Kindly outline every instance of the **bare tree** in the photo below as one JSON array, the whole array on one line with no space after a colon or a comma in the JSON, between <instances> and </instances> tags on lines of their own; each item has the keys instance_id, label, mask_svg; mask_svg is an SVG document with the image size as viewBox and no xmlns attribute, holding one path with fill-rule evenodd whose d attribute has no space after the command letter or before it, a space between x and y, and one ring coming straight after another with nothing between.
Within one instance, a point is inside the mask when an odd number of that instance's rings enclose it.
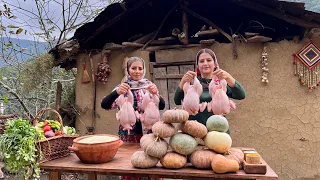
<instances>
[{"instance_id":1,"label":"bare tree","mask_svg":"<svg viewBox=\"0 0 320 180\"><path fill-rule=\"evenodd\" d=\"M12 101L18 101L25 111L29 114L33 114L41 108L50 106L54 103L55 89L55 83L59 81L63 83L67 86L73 86L74 82L75 70L67 72L49 65L50 57L41 55L40 47L44 44L40 41L44 41L47 46L46 51L63 42L67 39L71 37L75 30L82 25L93 20L110 2L103 0L49 0L23 1L17 0L14 2L11 0L0 0L3 5L0 9L0 66L2 61L7 65L5 69L10 69L10 75L2 74L5 72L0 70L0 98ZM12 42L10 38L22 37L27 35L33 38L33 51ZM3 97L2 88L9 93L11 97ZM28 84L31 89L25 90ZM29 3L27 9L26 2ZM49 61L43 61L44 58ZM44 103L43 99L48 101ZM10 76L15 78L8 78Z\"/></svg>"}]
</instances>

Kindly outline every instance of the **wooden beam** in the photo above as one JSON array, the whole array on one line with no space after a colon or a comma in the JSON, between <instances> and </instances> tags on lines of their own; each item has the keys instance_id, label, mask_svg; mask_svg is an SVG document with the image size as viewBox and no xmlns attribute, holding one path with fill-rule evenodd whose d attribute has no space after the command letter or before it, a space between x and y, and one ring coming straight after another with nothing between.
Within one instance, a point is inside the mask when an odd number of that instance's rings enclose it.
<instances>
[{"instance_id":1,"label":"wooden beam","mask_svg":"<svg viewBox=\"0 0 320 180\"><path fill-rule=\"evenodd\" d=\"M206 18L205 18L198 14L188 8L185 7L184 9L190 14L204 21L210 25L215 28L228 39L230 40L231 43L232 41L232 37L228 34L225 32L220 28L212 22Z\"/></svg>"},{"instance_id":2,"label":"wooden beam","mask_svg":"<svg viewBox=\"0 0 320 180\"><path fill-rule=\"evenodd\" d=\"M236 3L241 6L259 12L281 19L295 25L306 28L313 28L320 27L320 24L313 23L309 22L307 22L299 18L283 13L280 12L276 10L262 5L250 0L242 1L244 0L232 0L232 2Z\"/></svg>"},{"instance_id":3,"label":"wooden beam","mask_svg":"<svg viewBox=\"0 0 320 180\"><path fill-rule=\"evenodd\" d=\"M182 26L183 32L185 36L183 43L186 44L188 44L188 20L187 13L185 9L183 9L182 20ZM189 1L188 0L184 0L183 7L188 7L189 3Z\"/></svg>"},{"instance_id":4,"label":"wooden beam","mask_svg":"<svg viewBox=\"0 0 320 180\"><path fill-rule=\"evenodd\" d=\"M156 31L149 33L142 37L134 41L135 43L139 43L144 44L148 42L154 35L156 32Z\"/></svg>"},{"instance_id":5,"label":"wooden beam","mask_svg":"<svg viewBox=\"0 0 320 180\"><path fill-rule=\"evenodd\" d=\"M180 2L179 0L176 5L168 12L163 20L160 25L153 37L153 38L148 41L142 48L143 49L144 49L148 46L150 42L154 40L160 31L165 22L172 12L179 6Z\"/></svg>"},{"instance_id":6,"label":"wooden beam","mask_svg":"<svg viewBox=\"0 0 320 180\"><path fill-rule=\"evenodd\" d=\"M150 1L148 0L140 0L139 2L135 4L133 8L128 9L123 12L115 17L110 21L105 24L104 24L93 33L90 37L85 40L83 44L85 44L95 37L95 36L99 35L102 31L111 26L127 15L139 8L146 3Z\"/></svg>"},{"instance_id":7,"label":"wooden beam","mask_svg":"<svg viewBox=\"0 0 320 180\"><path fill-rule=\"evenodd\" d=\"M107 43L105 44L103 49L105 50L109 50L120 49L124 48L125 46L113 43Z\"/></svg>"},{"instance_id":8,"label":"wooden beam","mask_svg":"<svg viewBox=\"0 0 320 180\"><path fill-rule=\"evenodd\" d=\"M215 43L215 39L209 39L207 40L200 40L200 44L206 44L210 45Z\"/></svg>"},{"instance_id":9,"label":"wooden beam","mask_svg":"<svg viewBox=\"0 0 320 180\"><path fill-rule=\"evenodd\" d=\"M144 50L149 51L153 51L165 49L169 49L182 48L196 47L200 47L202 45L198 44L189 44L187 45L175 45L159 46L155 46L149 47Z\"/></svg>"},{"instance_id":10,"label":"wooden beam","mask_svg":"<svg viewBox=\"0 0 320 180\"><path fill-rule=\"evenodd\" d=\"M143 44L132 42L123 42L122 45L128 47L143 47Z\"/></svg>"},{"instance_id":11,"label":"wooden beam","mask_svg":"<svg viewBox=\"0 0 320 180\"><path fill-rule=\"evenodd\" d=\"M208 37L209 35L209 37L219 34L219 31L217 29L213 29L211 30L206 30L197 32L196 35L199 37Z\"/></svg>"},{"instance_id":12,"label":"wooden beam","mask_svg":"<svg viewBox=\"0 0 320 180\"><path fill-rule=\"evenodd\" d=\"M263 36L254 36L247 39L248 44L249 43L262 42L267 42L272 40L272 38Z\"/></svg>"}]
</instances>

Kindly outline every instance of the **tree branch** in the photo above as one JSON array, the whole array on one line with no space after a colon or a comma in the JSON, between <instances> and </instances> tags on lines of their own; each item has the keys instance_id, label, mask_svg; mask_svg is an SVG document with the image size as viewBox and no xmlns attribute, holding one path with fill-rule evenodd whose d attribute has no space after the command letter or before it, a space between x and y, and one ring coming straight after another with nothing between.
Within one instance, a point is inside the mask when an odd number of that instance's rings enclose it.
<instances>
[{"instance_id":1,"label":"tree branch","mask_svg":"<svg viewBox=\"0 0 320 180\"><path fill-rule=\"evenodd\" d=\"M35 119L34 118L34 116L30 113L29 109L28 109L23 101L17 93L15 92L9 87L1 81L0 80L0 85L2 86L10 93L15 97L17 98L17 99L20 103L27 114L27 115L30 119L31 120Z\"/></svg>"}]
</instances>

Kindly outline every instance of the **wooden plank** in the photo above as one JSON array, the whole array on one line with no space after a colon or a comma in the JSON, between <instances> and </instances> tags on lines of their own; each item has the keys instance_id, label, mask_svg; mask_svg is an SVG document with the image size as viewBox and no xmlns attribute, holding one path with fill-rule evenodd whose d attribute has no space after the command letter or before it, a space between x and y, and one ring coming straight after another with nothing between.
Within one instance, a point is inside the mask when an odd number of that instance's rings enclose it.
<instances>
[{"instance_id":1,"label":"wooden plank","mask_svg":"<svg viewBox=\"0 0 320 180\"><path fill-rule=\"evenodd\" d=\"M219 34L219 31L216 29L213 29L211 30L200 31L195 34L199 37L209 37Z\"/></svg>"},{"instance_id":2,"label":"wooden plank","mask_svg":"<svg viewBox=\"0 0 320 180\"><path fill-rule=\"evenodd\" d=\"M113 43L107 43L105 44L103 49L105 50L109 50L120 49L124 48L125 46Z\"/></svg>"},{"instance_id":3,"label":"wooden plank","mask_svg":"<svg viewBox=\"0 0 320 180\"><path fill-rule=\"evenodd\" d=\"M166 74L164 75L154 75L154 78L157 79L181 79L182 78L184 74Z\"/></svg>"},{"instance_id":4,"label":"wooden plank","mask_svg":"<svg viewBox=\"0 0 320 180\"><path fill-rule=\"evenodd\" d=\"M252 37L260 34L260 33L249 32L245 32L245 35L248 39L248 37Z\"/></svg>"},{"instance_id":5,"label":"wooden plank","mask_svg":"<svg viewBox=\"0 0 320 180\"><path fill-rule=\"evenodd\" d=\"M143 47L143 44L132 42L122 42L123 47L124 46L131 47Z\"/></svg>"},{"instance_id":6,"label":"wooden plank","mask_svg":"<svg viewBox=\"0 0 320 180\"><path fill-rule=\"evenodd\" d=\"M49 180L61 180L61 173L57 171L50 171L49 174Z\"/></svg>"},{"instance_id":7,"label":"wooden plank","mask_svg":"<svg viewBox=\"0 0 320 180\"><path fill-rule=\"evenodd\" d=\"M97 180L97 174L93 173L89 173L91 174L88 174L88 180Z\"/></svg>"},{"instance_id":8,"label":"wooden plank","mask_svg":"<svg viewBox=\"0 0 320 180\"><path fill-rule=\"evenodd\" d=\"M215 39L209 39L207 40L200 40L200 44L209 44L210 45L215 43Z\"/></svg>"},{"instance_id":9,"label":"wooden plank","mask_svg":"<svg viewBox=\"0 0 320 180\"><path fill-rule=\"evenodd\" d=\"M177 40L177 38L175 37L169 36L171 37L158 38L158 40Z\"/></svg>"},{"instance_id":10,"label":"wooden plank","mask_svg":"<svg viewBox=\"0 0 320 180\"><path fill-rule=\"evenodd\" d=\"M162 63L156 63L152 66L157 67L165 67L169 66L182 65L193 65L195 64L195 60L187 60L189 61L177 62Z\"/></svg>"},{"instance_id":11,"label":"wooden plank","mask_svg":"<svg viewBox=\"0 0 320 180\"><path fill-rule=\"evenodd\" d=\"M157 65L159 63L172 63L173 61L177 63L178 62L184 62L191 61L195 61L196 52L201 49L199 48L189 48L187 49L181 49L173 50L169 49L165 50L159 50L155 52L156 61ZM175 57L174 58L174 59L171 58Z\"/></svg>"},{"instance_id":12,"label":"wooden plank","mask_svg":"<svg viewBox=\"0 0 320 180\"><path fill-rule=\"evenodd\" d=\"M164 98L165 102L165 108L162 112L161 110L160 112L162 115L163 111L169 109L169 102L167 88L167 80L165 79L154 79L154 82L158 89L161 96ZM162 68L154 68L153 72L154 72L153 76L161 75L165 75L166 73L166 68L164 67L160 67Z\"/></svg>"},{"instance_id":13,"label":"wooden plank","mask_svg":"<svg viewBox=\"0 0 320 180\"><path fill-rule=\"evenodd\" d=\"M277 174L267 165L267 170L266 174L247 174L244 170L240 170L235 173L231 173L219 174L215 173L210 169L197 169L193 167L190 163L187 163L186 166L180 169L166 169L162 167L160 163L155 167L142 170L138 168L134 168L131 163L131 156L137 151L141 149L139 144L129 143L124 143L119 149L111 162L100 164L89 164L81 163L78 157L73 153L68 156L43 163L40 164L40 168L45 170L62 171L66 172L87 173L105 174L112 175L135 176L144 176L156 178L158 177L163 178L197 179L248 179L271 180L278 180ZM261 159L262 162L267 164L262 158Z\"/></svg>"},{"instance_id":14,"label":"wooden plank","mask_svg":"<svg viewBox=\"0 0 320 180\"><path fill-rule=\"evenodd\" d=\"M174 107L181 108L181 106L175 105L174 100L174 95L178 86L179 86L180 79L176 79L178 78L174 79L168 79L168 87L169 101L169 105L170 109L173 109ZM179 66L171 66L167 67L167 74L171 74L172 75L177 74L175 75L180 75L179 72Z\"/></svg>"},{"instance_id":15,"label":"wooden plank","mask_svg":"<svg viewBox=\"0 0 320 180\"><path fill-rule=\"evenodd\" d=\"M154 40L150 42L150 45L170 45L175 44L180 41L177 41L177 39L174 39L172 40Z\"/></svg>"},{"instance_id":16,"label":"wooden plank","mask_svg":"<svg viewBox=\"0 0 320 180\"><path fill-rule=\"evenodd\" d=\"M263 36L253 36L255 37L248 38L247 41L248 43L261 42L267 42L272 40L272 38Z\"/></svg>"},{"instance_id":17,"label":"wooden plank","mask_svg":"<svg viewBox=\"0 0 320 180\"><path fill-rule=\"evenodd\" d=\"M197 47L201 47L201 45L199 44L189 44L187 45L169 45L159 46L155 46L149 47L144 50L149 51L153 51L167 49L173 49L182 48Z\"/></svg>"}]
</instances>

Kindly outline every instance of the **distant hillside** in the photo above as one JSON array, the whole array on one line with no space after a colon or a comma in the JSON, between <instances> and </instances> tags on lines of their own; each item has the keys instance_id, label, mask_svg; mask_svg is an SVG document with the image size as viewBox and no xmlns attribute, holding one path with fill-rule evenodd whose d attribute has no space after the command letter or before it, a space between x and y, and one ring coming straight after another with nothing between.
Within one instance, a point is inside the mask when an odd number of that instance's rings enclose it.
<instances>
[{"instance_id":1,"label":"distant hillside","mask_svg":"<svg viewBox=\"0 0 320 180\"><path fill-rule=\"evenodd\" d=\"M21 53L16 57L19 61L31 59L31 56L26 54L31 54L35 55L36 54L40 54L48 51L48 43L44 42L37 42L29 40L19 39L13 38L7 39L9 38L2 38L1 41L3 41L4 44L8 44L10 40L12 44L15 48L16 49L24 49L25 54L21 54ZM6 65L2 58L0 56L0 67L4 66ZM4 55L5 54L10 52L4 51Z\"/></svg>"}]
</instances>

